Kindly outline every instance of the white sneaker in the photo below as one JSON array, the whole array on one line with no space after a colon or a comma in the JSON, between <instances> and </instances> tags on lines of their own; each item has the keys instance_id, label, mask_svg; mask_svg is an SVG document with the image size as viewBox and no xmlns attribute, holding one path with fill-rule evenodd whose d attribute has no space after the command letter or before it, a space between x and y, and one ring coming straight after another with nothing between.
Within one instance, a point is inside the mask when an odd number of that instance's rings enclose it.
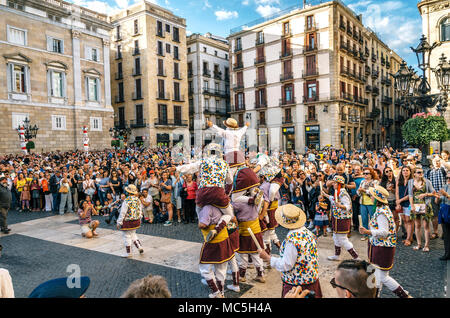
<instances>
[{"instance_id":1,"label":"white sneaker","mask_svg":"<svg viewBox=\"0 0 450 318\"><path fill-rule=\"evenodd\" d=\"M240 292L240 288L239 286L231 285L233 284L225 286L228 288L226 289L228 289L238 293Z\"/></svg>"},{"instance_id":2,"label":"white sneaker","mask_svg":"<svg viewBox=\"0 0 450 318\"><path fill-rule=\"evenodd\" d=\"M312 230L314 228L314 224L312 221L308 227L309 230Z\"/></svg>"},{"instance_id":3,"label":"white sneaker","mask_svg":"<svg viewBox=\"0 0 450 318\"><path fill-rule=\"evenodd\" d=\"M131 258L132 256L132 254L130 253L124 253L120 255L121 257L126 258Z\"/></svg>"},{"instance_id":4,"label":"white sneaker","mask_svg":"<svg viewBox=\"0 0 450 318\"><path fill-rule=\"evenodd\" d=\"M217 291L217 292L210 294L209 293L209 298L224 298L224 297L220 291Z\"/></svg>"},{"instance_id":5,"label":"white sneaker","mask_svg":"<svg viewBox=\"0 0 450 318\"><path fill-rule=\"evenodd\" d=\"M328 226L327 229L327 233L332 233L332 231Z\"/></svg>"},{"instance_id":6,"label":"white sneaker","mask_svg":"<svg viewBox=\"0 0 450 318\"><path fill-rule=\"evenodd\" d=\"M333 261L338 261L339 260L339 256L335 255L331 256L328 256L327 259Z\"/></svg>"}]
</instances>

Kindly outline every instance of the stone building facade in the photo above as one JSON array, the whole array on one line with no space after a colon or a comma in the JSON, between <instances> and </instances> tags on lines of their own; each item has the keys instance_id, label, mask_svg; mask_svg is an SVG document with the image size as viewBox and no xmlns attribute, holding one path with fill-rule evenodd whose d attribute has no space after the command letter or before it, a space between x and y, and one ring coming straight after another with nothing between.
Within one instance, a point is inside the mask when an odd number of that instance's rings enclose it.
<instances>
[{"instance_id":1,"label":"stone building facade","mask_svg":"<svg viewBox=\"0 0 450 318\"><path fill-rule=\"evenodd\" d=\"M190 141L188 123L189 114L188 105L186 35L186 21L163 8L147 1L142 1L111 16L110 21L114 28L111 32L111 51L113 52L111 62L111 91L115 113L115 126L120 128L130 127L132 131L128 139L129 143L153 147L158 146L171 146L182 141L189 147Z\"/></svg>"},{"instance_id":2,"label":"stone building facade","mask_svg":"<svg viewBox=\"0 0 450 318\"><path fill-rule=\"evenodd\" d=\"M0 106L2 114L0 118L0 134L2 138L0 145L0 153L20 153L20 142L16 129L27 118L40 129L34 141L36 151L43 152L59 150L63 151L83 149L82 132L83 125L88 127L90 149L102 149L110 147L109 129L113 124L113 110L111 106L109 68L109 32L111 28L106 16L61 0L30 0L26 1L0 0L0 50L3 61L0 65Z\"/></svg>"},{"instance_id":3,"label":"stone building facade","mask_svg":"<svg viewBox=\"0 0 450 318\"><path fill-rule=\"evenodd\" d=\"M206 35L193 34L187 38L188 54L187 52L188 74L189 110L190 121L191 143L197 147L201 146L215 140L215 135L205 131L205 125L208 120L219 126L224 128L223 122L229 114L230 108L229 63L228 42L224 39L207 33Z\"/></svg>"},{"instance_id":4,"label":"stone building facade","mask_svg":"<svg viewBox=\"0 0 450 318\"><path fill-rule=\"evenodd\" d=\"M259 20L234 29L229 37L232 68L231 83L231 112L241 125L246 121L252 122L246 137L248 146L261 149L305 151L305 147L323 148L326 144L347 149L372 148L401 144L400 125L406 119L404 112L395 102L392 78L388 74L394 74L400 66L401 58L394 52L371 30L364 26L362 19L340 1L329 2L291 8L263 21Z\"/></svg>"},{"instance_id":5,"label":"stone building facade","mask_svg":"<svg viewBox=\"0 0 450 318\"><path fill-rule=\"evenodd\" d=\"M439 62L439 58L445 53L448 62L450 59L450 0L423 0L418 3L418 8L422 18L422 33L426 36L428 41L431 44L436 43L440 44L432 51L430 58L430 64L431 68L435 68ZM434 73L428 69L427 74L431 88L431 93L438 93L439 91ZM444 115L448 126L450 123L450 107L448 107ZM443 143L443 148L449 150L450 148L450 142ZM432 147L435 149L439 147L439 143L432 143Z\"/></svg>"}]
</instances>

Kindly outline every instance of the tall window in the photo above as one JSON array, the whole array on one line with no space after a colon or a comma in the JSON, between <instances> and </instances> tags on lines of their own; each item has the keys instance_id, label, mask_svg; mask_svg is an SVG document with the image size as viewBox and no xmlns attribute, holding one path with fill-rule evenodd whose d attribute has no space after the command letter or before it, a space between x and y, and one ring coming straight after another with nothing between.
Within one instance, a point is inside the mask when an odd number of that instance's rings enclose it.
<instances>
[{"instance_id":1,"label":"tall window","mask_svg":"<svg viewBox=\"0 0 450 318\"><path fill-rule=\"evenodd\" d=\"M157 54L161 56L165 55L164 54L163 47L163 43L160 41L158 41Z\"/></svg>"},{"instance_id":2,"label":"tall window","mask_svg":"<svg viewBox=\"0 0 450 318\"><path fill-rule=\"evenodd\" d=\"M173 49L174 55L174 59L177 59L178 61L179 57L179 50L177 46L175 46L173 47L174 51Z\"/></svg>"},{"instance_id":3,"label":"tall window","mask_svg":"<svg viewBox=\"0 0 450 318\"><path fill-rule=\"evenodd\" d=\"M289 22L287 22L283 24L283 34L285 35L289 35L290 29L290 27Z\"/></svg>"},{"instance_id":4,"label":"tall window","mask_svg":"<svg viewBox=\"0 0 450 318\"><path fill-rule=\"evenodd\" d=\"M56 97L64 97L64 77L63 72L51 71L50 72L51 81L50 79L51 87L51 96Z\"/></svg>"},{"instance_id":5,"label":"tall window","mask_svg":"<svg viewBox=\"0 0 450 318\"><path fill-rule=\"evenodd\" d=\"M99 101L99 79L97 78L91 77L87 77L87 92L88 96L87 97L88 101Z\"/></svg>"},{"instance_id":6,"label":"tall window","mask_svg":"<svg viewBox=\"0 0 450 318\"><path fill-rule=\"evenodd\" d=\"M257 34L257 43L260 44L264 43L264 33L261 31L260 30Z\"/></svg>"},{"instance_id":7,"label":"tall window","mask_svg":"<svg viewBox=\"0 0 450 318\"><path fill-rule=\"evenodd\" d=\"M121 127L125 126L125 109L124 107L119 107L118 110L119 117L118 115L119 121L119 127Z\"/></svg>"},{"instance_id":8,"label":"tall window","mask_svg":"<svg viewBox=\"0 0 450 318\"><path fill-rule=\"evenodd\" d=\"M293 88L292 84L289 84L284 87L284 95L286 102L289 102L293 100Z\"/></svg>"},{"instance_id":9,"label":"tall window","mask_svg":"<svg viewBox=\"0 0 450 318\"><path fill-rule=\"evenodd\" d=\"M441 23L441 41L450 41L450 18L445 18Z\"/></svg>"},{"instance_id":10,"label":"tall window","mask_svg":"<svg viewBox=\"0 0 450 318\"><path fill-rule=\"evenodd\" d=\"M158 107L158 112L159 122L167 124L167 105L159 104Z\"/></svg>"},{"instance_id":11,"label":"tall window","mask_svg":"<svg viewBox=\"0 0 450 318\"><path fill-rule=\"evenodd\" d=\"M176 125L181 125L182 119L182 111L181 106L174 106L174 121Z\"/></svg>"},{"instance_id":12,"label":"tall window","mask_svg":"<svg viewBox=\"0 0 450 318\"><path fill-rule=\"evenodd\" d=\"M164 80L158 80L158 90L159 96L160 98L164 98L165 89Z\"/></svg>"},{"instance_id":13,"label":"tall window","mask_svg":"<svg viewBox=\"0 0 450 318\"><path fill-rule=\"evenodd\" d=\"M177 27L173 27L173 41L178 42L179 42L179 29Z\"/></svg>"},{"instance_id":14,"label":"tall window","mask_svg":"<svg viewBox=\"0 0 450 318\"><path fill-rule=\"evenodd\" d=\"M116 28L116 38L117 40L121 39L121 28L119 24Z\"/></svg>"},{"instance_id":15,"label":"tall window","mask_svg":"<svg viewBox=\"0 0 450 318\"><path fill-rule=\"evenodd\" d=\"M310 98L311 99L316 97L317 96L317 92L316 88L317 88L316 82L311 82L313 83L308 83L307 86L308 98Z\"/></svg>"},{"instance_id":16,"label":"tall window","mask_svg":"<svg viewBox=\"0 0 450 318\"><path fill-rule=\"evenodd\" d=\"M241 42L241 38L237 38L235 42L235 50L240 50L242 49Z\"/></svg>"},{"instance_id":17,"label":"tall window","mask_svg":"<svg viewBox=\"0 0 450 318\"><path fill-rule=\"evenodd\" d=\"M314 24L313 25L314 21L314 16L310 15L312 16L307 16L307 30L309 30L313 28Z\"/></svg>"},{"instance_id":18,"label":"tall window","mask_svg":"<svg viewBox=\"0 0 450 318\"><path fill-rule=\"evenodd\" d=\"M157 21L157 35L161 37L163 36L163 28L162 23L161 21Z\"/></svg>"},{"instance_id":19,"label":"tall window","mask_svg":"<svg viewBox=\"0 0 450 318\"><path fill-rule=\"evenodd\" d=\"M179 101L180 101L180 87L179 83L175 82L174 83L174 100Z\"/></svg>"},{"instance_id":20,"label":"tall window","mask_svg":"<svg viewBox=\"0 0 450 318\"><path fill-rule=\"evenodd\" d=\"M140 65L140 58L136 58L135 61L135 68L134 73L135 75L139 75L141 74Z\"/></svg>"},{"instance_id":21,"label":"tall window","mask_svg":"<svg viewBox=\"0 0 450 318\"><path fill-rule=\"evenodd\" d=\"M136 98L140 98L142 97L141 84L141 80L140 78L135 80Z\"/></svg>"},{"instance_id":22,"label":"tall window","mask_svg":"<svg viewBox=\"0 0 450 318\"><path fill-rule=\"evenodd\" d=\"M15 64L10 64L11 84L11 90L12 92L21 93L26 93L27 91L26 85L27 81L27 77L26 66Z\"/></svg>"},{"instance_id":23,"label":"tall window","mask_svg":"<svg viewBox=\"0 0 450 318\"><path fill-rule=\"evenodd\" d=\"M136 123L143 123L143 106L142 104L138 104L136 105L135 106L135 115Z\"/></svg>"},{"instance_id":24,"label":"tall window","mask_svg":"<svg viewBox=\"0 0 450 318\"><path fill-rule=\"evenodd\" d=\"M119 82L121 83L118 83L119 101L123 101L124 99L124 87L123 82Z\"/></svg>"},{"instance_id":25,"label":"tall window","mask_svg":"<svg viewBox=\"0 0 450 318\"><path fill-rule=\"evenodd\" d=\"M138 20L136 20L138 19L134 20L134 34L138 34L139 33Z\"/></svg>"},{"instance_id":26,"label":"tall window","mask_svg":"<svg viewBox=\"0 0 450 318\"><path fill-rule=\"evenodd\" d=\"M160 76L164 76L164 60L162 59L158 59L158 75Z\"/></svg>"}]
</instances>

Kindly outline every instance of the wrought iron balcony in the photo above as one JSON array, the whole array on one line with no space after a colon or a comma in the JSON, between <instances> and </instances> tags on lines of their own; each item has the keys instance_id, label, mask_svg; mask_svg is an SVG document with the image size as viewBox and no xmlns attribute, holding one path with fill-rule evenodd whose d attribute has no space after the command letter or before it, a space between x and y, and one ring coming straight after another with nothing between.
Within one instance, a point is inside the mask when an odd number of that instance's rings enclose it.
<instances>
[{"instance_id":1,"label":"wrought iron balcony","mask_svg":"<svg viewBox=\"0 0 450 318\"><path fill-rule=\"evenodd\" d=\"M303 50L303 54L309 53L312 52L316 52L318 49L318 45L314 44L316 45L308 45L304 46Z\"/></svg>"},{"instance_id":2,"label":"wrought iron balcony","mask_svg":"<svg viewBox=\"0 0 450 318\"><path fill-rule=\"evenodd\" d=\"M235 71L239 70L243 68L243 62L239 62L239 63L234 64L233 69Z\"/></svg>"},{"instance_id":3,"label":"wrought iron balcony","mask_svg":"<svg viewBox=\"0 0 450 318\"><path fill-rule=\"evenodd\" d=\"M246 108L245 104L241 104L243 105L231 105L231 109L230 112L242 112L246 110Z\"/></svg>"},{"instance_id":4,"label":"wrought iron balcony","mask_svg":"<svg viewBox=\"0 0 450 318\"><path fill-rule=\"evenodd\" d=\"M374 78L375 79L379 77L379 71L377 71L373 70L372 73L372 78Z\"/></svg>"},{"instance_id":5,"label":"wrought iron balcony","mask_svg":"<svg viewBox=\"0 0 450 318\"><path fill-rule=\"evenodd\" d=\"M365 88L366 93L367 92L371 92L372 90L372 86L370 85L366 85Z\"/></svg>"},{"instance_id":6,"label":"wrought iron balcony","mask_svg":"<svg viewBox=\"0 0 450 318\"><path fill-rule=\"evenodd\" d=\"M138 100L143 99L142 94L141 92L133 92L132 95L132 100Z\"/></svg>"},{"instance_id":7,"label":"wrought iron balcony","mask_svg":"<svg viewBox=\"0 0 450 318\"><path fill-rule=\"evenodd\" d=\"M280 75L280 82L291 80L293 79L293 72L288 72L290 73L285 73Z\"/></svg>"},{"instance_id":8,"label":"wrought iron balcony","mask_svg":"<svg viewBox=\"0 0 450 318\"><path fill-rule=\"evenodd\" d=\"M214 71L214 78L220 80L222 80L222 72L218 71Z\"/></svg>"},{"instance_id":9,"label":"wrought iron balcony","mask_svg":"<svg viewBox=\"0 0 450 318\"><path fill-rule=\"evenodd\" d=\"M292 118L292 116L288 116L290 117L282 117L282 124L291 124L293 123Z\"/></svg>"},{"instance_id":10,"label":"wrought iron balcony","mask_svg":"<svg viewBox=\"0 0 450 318\"><path fill-rule=\"evenodd\" d=\"M267 107L267 101L265 100L257 102L254 103L255 110L256 109L268 108Z\"/></svg>"},{"instance_id":11,"label":"wrought iron balcony","mask_svg":"<svg viewBox=\"0 0 450 318\"><path fill-rule=\"evenodd\" d=\"M367 75L371 75L371 70L369 66L365 66L365 74Z\"/></svg>"},{"instance_id":12,"label":"wrought iron balcony","mask_svg":"<svg viewBox=\"0 0 450 318\"><path fill-rule=\"evenodd\" d=\"M376 96L379 95L379 88L377 87L372 87L372 95Z\"/></svg>"},{"instance_id":13,"label":"wrought iron balcony","mask_svg":"<svg viewBox=\"0 0 450 318\"><path fill-rule=\"evenodd\" d=\"M348 50L348 47L346 43L341 41L340 44L340 49L345 52L349 51Z\"/></svg>"},{"instance_id":14,"label":"wrought iron balcony","mask_svg":"<svg viewBox=\"0 0 450 318\"><path fill-rule=\"evenodd\" d=\"M124 102L124 96L122 95L116 95L115 98L115 103L120 103Z\"/></svg>"},{"instance_id":15,"label":"wrought iron balcony","mask_svg":"<svg viewBox=\"0 0 450 318\"><path fill-rule=\"evenodd\" d=\"M312 77L314 76L318 76L319 74L318 68L316 67L317 68L303 70L302 73L302 78Z\"/></svg>"},{"instance_id":16,"label":"wrought iron balcony","mask_svg":"<svg viewBox=\"0 0 450 318\"><path fill-rule=\"evenodd\" d=\"M227 91L223 90L221 90L213 88L203 87L203 94L205 94L220 97L225 98L229 96L229 94Z\"/></svg>"},{"instance_id":17,"label":"wrought iron balcony","mask_svg":"<svg viewBox=\"0 0 450 318\"><path fill-rule=\"evenodd\" d=\"M267 84L267 82L266 78L261 78L263 79L256 79L254 82L254 87L262 86Z\"/></svg>"},{"instance_id":18,"label":"wrought iron balcony","mask_svg":"<svg viewBox=\"0 0 450 318\"><path fill-rule=\"evenodd\" d=\"M225 115L226 113L226 109L225 107L221 107L209 106L204 108L204 113L209 114L214 114Z\"/></svg>"},{"instance_id":19,"label":"wrought iron balcony","mask_svg":"<svg viewBox=\"0 0 450 318\"><path fill-rule=\"evenodd\" d=\"M294 105L296 104L296 99L297 98L293 97L289 99L285 98L281 98L279 101L279 106L283 106Z\"/></svg>"},{"instance_id":20,"label":"wrought iron balcony","mask_svg":"<svg viewBox=\"0 0 450 318\"><path fill-rule=\"evenodd\" d=\"M386 104L391 105L393 100L392 101L392 97L384 96L382 96L381 101L382 103Z\"/></svg>"},{"instance_id":21,"label":"wrought iron balcony","mask_svg":"<svg viewBox=\"0 0 450 318\"><path fill-rule=\"evenodd\" d=\"M262 64L266 62L266 60L265 56L260 56L262 57L258 57L254 59L254 65Z\"/></svg>"},{"instance_id":22,"label":"wrought iron balcony","mask_svg":"<svg viewBox=\"0 0 450 318\"><path fill-rule=\"evenodd\" d=\"M202 75L203 73L203 76L207 77L211 77L211 73L210 70L206 69L204 69Z\"/></svg>"},{"instance_id":23,"label":"wrought iron balcony","mask_svg":"<svg viewBox=\"0 0 450 318\"><path fill-rule=\"evenodd\" d=\"M261 38L257 37L255 41L255 45L261 45L265 43L264 38L264 37Z\"/></svg>"},{"instance_id":24,"label":"wrought iron balcony","mask_svg":"<svg viewBox=\"0 0 450 318\"><path fill-rule=\"evenodd\" d=\"M310 115L306 114L305 117L305 123L313 122L317 122L317 115L315 114Z\"/></svg>"},{"instance_id":25,"label":"wrought iron balcony","mask_svg":"<svg viewBox=\"0 0 450 318\"><path fill-rule=\"evenodd\" d=\"M140 119L130 120L130 127L133 128L143 128L147 126L146 120L143 118Z\"/></svg>"},{"instance_id":26,"label":"wrought iron balcony","mask_svg":"<svg viewBox=\"0 0 450 318\"><path fill-rule=\"evenodd\" d=\"M346 26L344 22L343 24L342 20L339 25L339 28L344 31L346 31Z\"/></svg>"},{"instance_id":27,"label":"wrought iron balcony","mask_svg":"<svg viewBox=\"0 0 450 318\"><path fill-rule=\"evenodd\" d=\"M173 100L174 101L179 102L183 102L185 101L184 96L185 95L175 94L174 93Z\"/></svg>"},{"instance_id":28,"label":"wrought iron balcony","mask_svg":"<svg viewBox=\"0 0 450 318\"><path fill-rule=\"evenodd\" d=\"M170 94L167 92L163 92L157 91L156 94L156 99L169 100L170 100Z\"/></svg>"},{"instance_id":29,"label":"wrought iron balcony","mask_svg":"<svg viewBox=\"0 0 450 318\"><path fill-rule=\"evenodd\" d=\"M234 53L236 53L242 50L242 46L240 45L238 46L236 46L234 50Z\"/></svg>"},{"instance_id":30,"label":"wrought iron balcony","mask_svg":"<svg viewBox=\"0 0 450 318\"><path fill-rule=\"evenodd\" d=\"M140 52L139 48L134 48L132 52L132 55L135 56L140 54Z\"/></svg>"},{"instance_id":31,"label":"wrought iron balcony","mask_svg":"<svg viewBox=\"0 0 450 318\"><path fill-rule=\"evenodd\" d=\"M233 90L239 90L244 89L244 84L242 83L238 83L233 85Z\"/></svg>"},{"instance_id":32,"label":"wrought iron balcony","mask_svg":"<svg viewBox=\"0 0 450 318\"><path fill-rule=\"evenodd\" d=\"M268 124L266 124L266 120L265 118L261 119L263 118L258 118L257 123L258 126L260 127L264 127Z\"/></svg>"},{"instance_id":33,"label":"wrought iron balcony","mask_svg":"<svg viewBox=\"0 0 450 318\"><path fill-rule=\"evenodd\" d=\"M285 50L281 51L279 55L280 59L291 57L292 57L293 53L293 50L291 49L287 49L289 50Z\"/></svg>"}]
</instances>

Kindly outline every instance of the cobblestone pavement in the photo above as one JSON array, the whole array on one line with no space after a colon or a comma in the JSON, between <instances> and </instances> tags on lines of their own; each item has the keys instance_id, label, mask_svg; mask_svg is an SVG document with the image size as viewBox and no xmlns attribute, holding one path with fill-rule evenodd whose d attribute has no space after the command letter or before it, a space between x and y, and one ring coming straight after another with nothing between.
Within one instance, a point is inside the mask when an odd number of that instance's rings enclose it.
<instances>
[{"instance_id":1,"label":"cobblestone pavement","mask_svg":"<svg viewBox=\"0 0 450 318\"><path fill-rule=\"evenodd\" d=\"M173 297L208 297L208 288L200 283L201 276L197 273L186 271L132 259L124 259L114 255L48 241L13 233L9 235L0 237L0 242L5 248L3 255L0 259L0 268L5 268L10 271L17 297L27 297L37 285L49 279L67 276L66 267L71 264L76 264L80 265L82 275L88 275L91 279L91 285L87 293L87 297L118 297L124 292L131 282L148 274L163 275L167 280ZM444 287L447 283L447 268L446 263L438 259L443 251L443 242L440 238L431 241L429 254L413 250L400 244L397 249L394 267L390 273L399 283L415 297L445 297ZM171 227L165 227L160 224L144 225L137 231L142 234L199 243L203 240L196 224L179 224L175 222ZM12 225L35 219L56 215L51 213L20 213L16 211L10 211L8 222ZM241 296L246 292L270 287L266 284L241 283L241 293L227 292L226 297L232 298ZM359 243L359 237L355 237L354 241L358 248L359 253L365 257L366 250L363 242ZM288 231L284 228L278 227L276 231L280 240L284 239ZM101 229L114 229L115 225L108 225L103 221L103 217L94 217L101 220ZM382 298L389 298L396 297L385 287L382 293ZM332 250L332 241L330 237L319 239L328 247ZM277 279L272 279L275 284L279 284L279 275L273 268L270 273ZM274 247L273 253L278 254L278 249ZM327 280L323 279L322 284L327 284ZM67 223L77 224L76 220ZM334 272L327 268L325 272Z\"/></svg>"}]
</instances>

